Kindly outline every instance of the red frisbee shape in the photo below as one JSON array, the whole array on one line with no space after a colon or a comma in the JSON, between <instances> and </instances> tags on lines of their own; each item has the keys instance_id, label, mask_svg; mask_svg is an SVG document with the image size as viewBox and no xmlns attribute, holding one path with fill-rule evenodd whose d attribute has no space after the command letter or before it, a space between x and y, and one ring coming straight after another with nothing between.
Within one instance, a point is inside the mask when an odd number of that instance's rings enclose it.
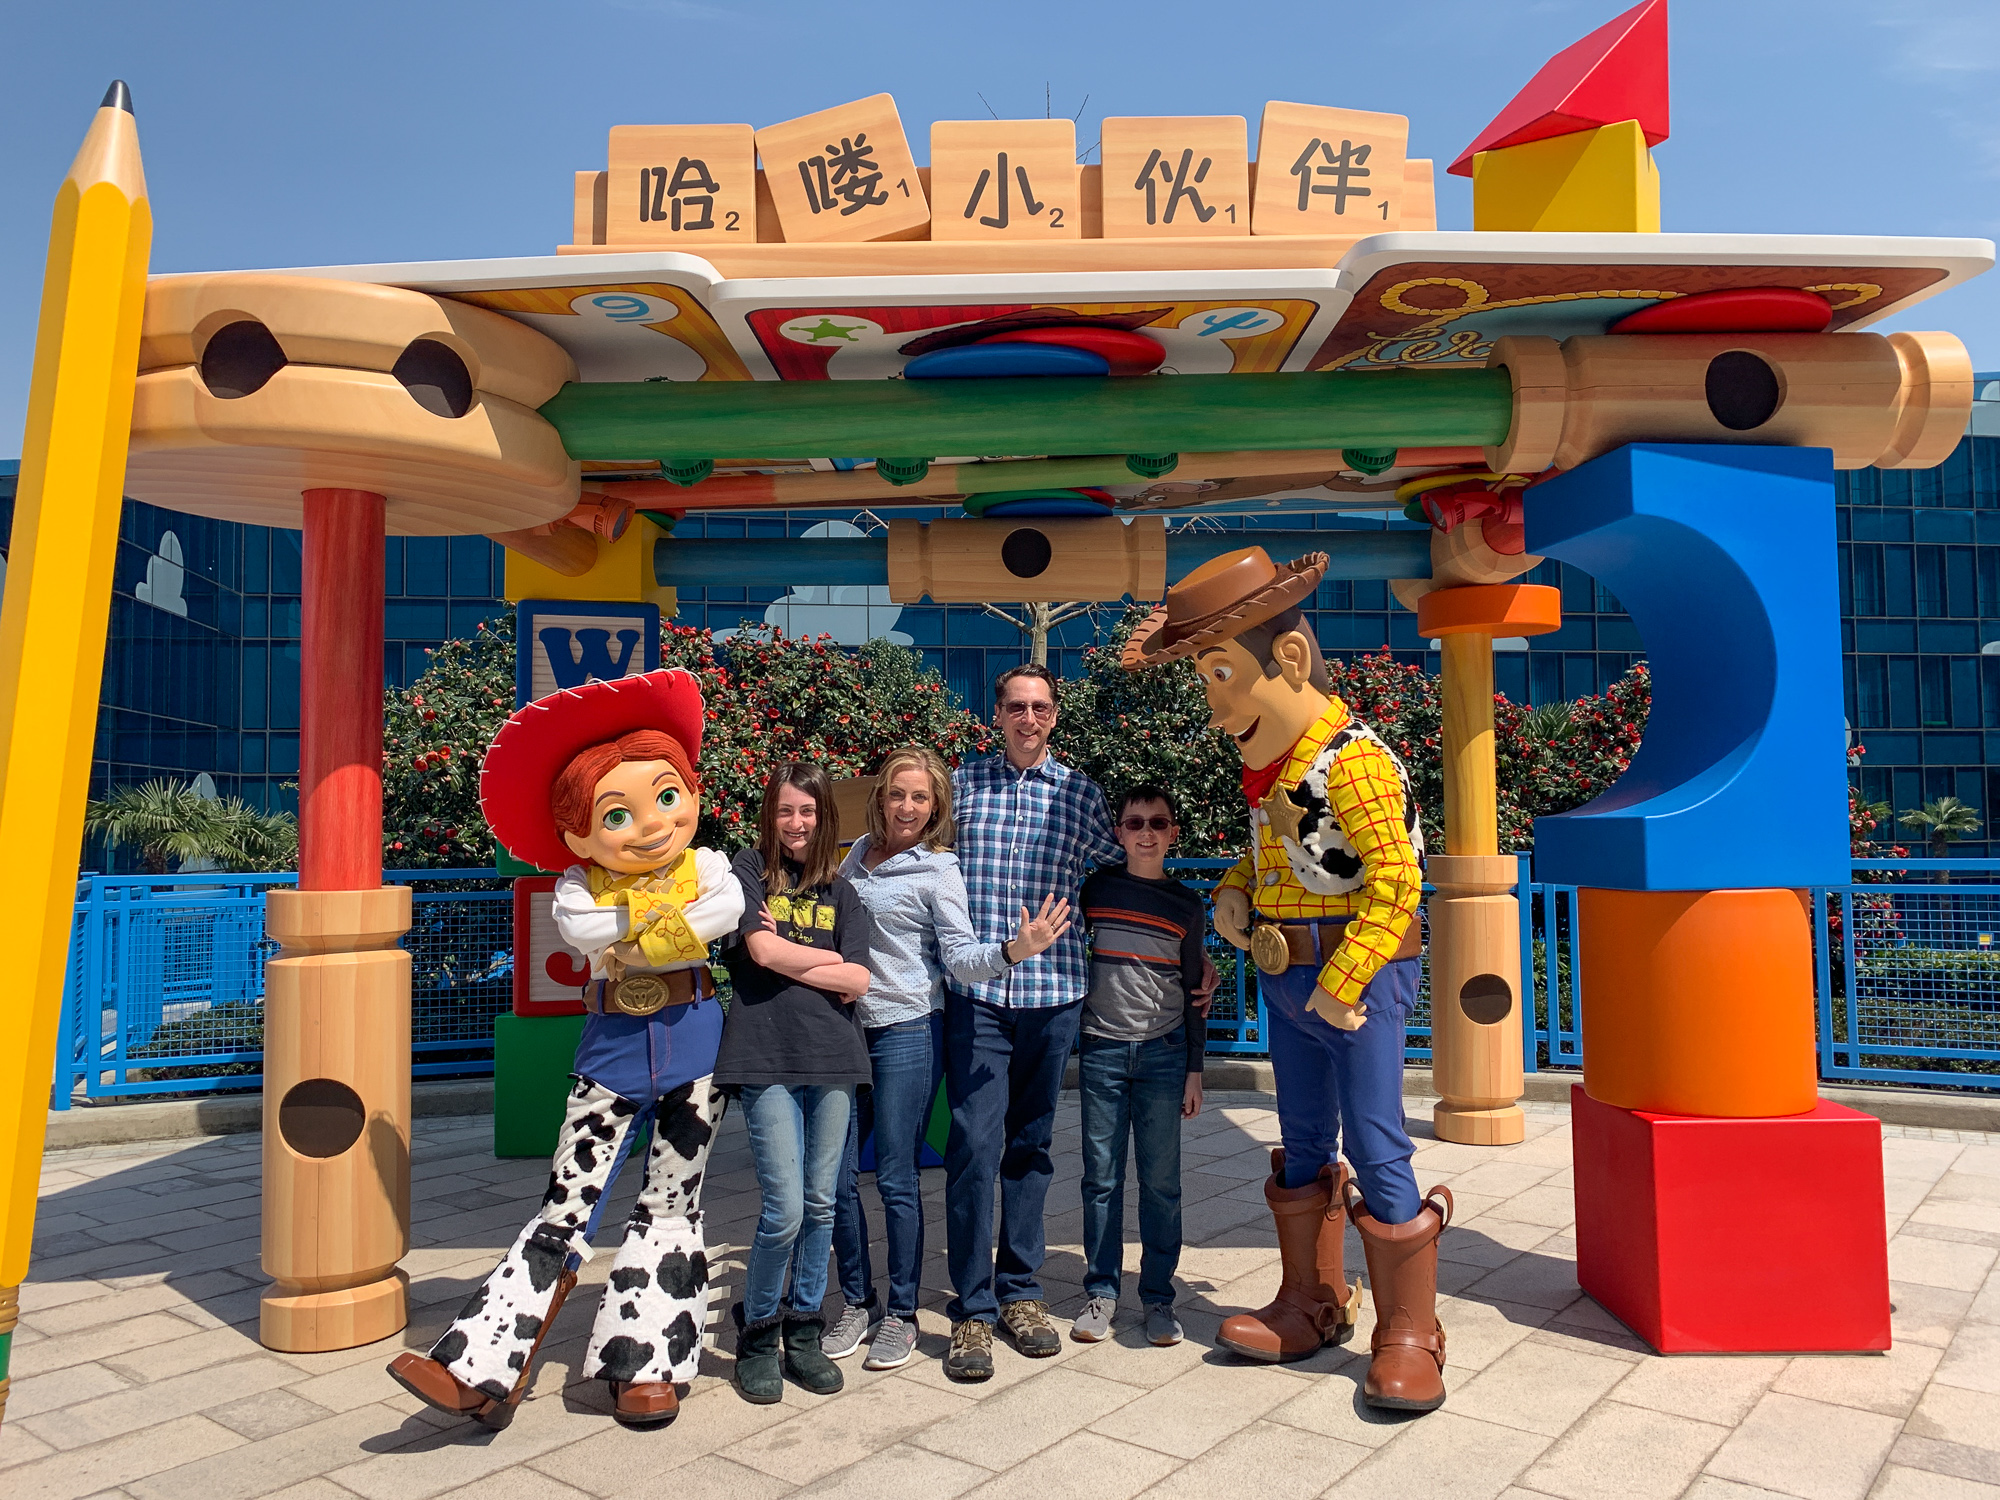
<instances>
[{"instance_id":1,"label":"red frisbee shape","mask_svg":"<svg viewBox=\"0 0 2000 1500\"><path fill-rule=\"evenodd\" d=\"M689 763L698 769L705 709L696 677L676 667L632 675L612 681L595 681L533 701L515 712L497 733L480 766L480 809L497 840L516 857L542 870L559 871L578 861L557 830L549 806L552 784L578 752L636 731L653 730L669 734L686 748Z\"/></svg>"},{"instance_id":2,"label":"red frisbee shape","mask_svg":"<svg viewBox=\"0 0 2000 1500\"><path fill-rule=\"evenodd\" d=\"M1157 341L1142 334L1116 328L1061 326L1012 330L977 340L981 344L1018 343L1050 344L1087 351L1106 359L1112 376L1149 375L1163 363L1166 351Z\"/></svg>"},{"instance_id":3,"label":"red frisbee shape","mask_svg":"<svg viewBox=\"0 0 2000 1500\"><path fill-rule=\"evenodd\" d=\"M1663 300L1630 313L1608 327L1609 334L1633 334L1824 332L1831 322L1832 305L1818 294L1794 288L1750 288L1712 291Z\"/></svg>"}]
</instances>

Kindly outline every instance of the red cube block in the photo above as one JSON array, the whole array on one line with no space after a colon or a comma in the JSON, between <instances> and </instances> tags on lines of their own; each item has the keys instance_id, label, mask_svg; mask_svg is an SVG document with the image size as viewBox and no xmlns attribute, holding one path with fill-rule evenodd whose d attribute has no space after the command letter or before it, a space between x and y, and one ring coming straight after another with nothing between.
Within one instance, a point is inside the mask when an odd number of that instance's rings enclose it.
<instances>
[{"instance_id":1,"label":"red cube block","mask_svg":"<svg viewBox=\"0 0 2000 1500\"><path fill-rule=\"evenodd\" d=\"M1770 1118L1719 1118L1665 1115L1624 1109L1599 1102L1572 1087L1578 1282L1595 1299L1661 1353L1882 1351L1891 1345L1880 1123L1875 1118L1822 1100L1807 1114Z\"/></svg>"}]
</instances>

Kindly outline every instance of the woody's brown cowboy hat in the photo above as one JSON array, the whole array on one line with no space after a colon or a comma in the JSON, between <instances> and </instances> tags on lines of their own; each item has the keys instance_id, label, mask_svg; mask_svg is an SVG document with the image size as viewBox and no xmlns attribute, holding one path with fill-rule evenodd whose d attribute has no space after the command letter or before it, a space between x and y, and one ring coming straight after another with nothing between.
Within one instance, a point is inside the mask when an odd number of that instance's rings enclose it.
<instances>
[{"instance_id":1,"label":"woody's brown cowboy hat","mask_svg":"<svg viewBox=\"0 0 2000 1500\"><path fill-rule=\"evenodd\" d=\"M1261 547L1251 547L1219 556L1197 568L1169 589L1165 601L1132 633L1121 656L1121 666L1132 671L1176 660L1268 621L1311 595L1330 565L1326 553L1313 553L1279 566Z\"/></svg>"}]
</instances>

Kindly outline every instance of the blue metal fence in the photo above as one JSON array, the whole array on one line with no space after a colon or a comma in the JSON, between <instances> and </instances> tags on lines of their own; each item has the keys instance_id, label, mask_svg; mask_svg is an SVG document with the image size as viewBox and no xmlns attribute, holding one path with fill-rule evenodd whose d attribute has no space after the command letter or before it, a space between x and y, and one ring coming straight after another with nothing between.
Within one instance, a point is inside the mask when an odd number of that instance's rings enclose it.
<instances>
[{"instance_id":1,"label":"blue metal fence","mask_svg":"<svg viewBox=\"0 0 2000 1500\"><path fill-rule=\"evenodd\" d=\"M264 891L297 877L183 874L156 878L86 877L79 883L52 1104L67 1109L72 1098L196 1092L261 1087L263 963L276 947L264 938ZM1812 891L1820 1074L1827 1080L1892 1082L2000 1089L2000 860L1857 861L1854 883ZM490 1074L493 1018L511 1003L511 910L508 886L490 870L390 871L386 878L413 884L413 927L403 940L413 959L413 1072L418 1076ZM1582 1065L1577 889L1532 881L1530 856L1521 854L1523 1062L1528 1071ZM1267 1055L1255 967L1210 932L1209 949L1223 979L1207 1024L1211 1054ZM1430 1059L1428 975L1410 1024L1407 1057L1418 1064ZM1210 890L1229 861L1170 861L1191 886Z\"/></svg>"},{"instance_id":2,"label":"blue metal fence","mask_svg":"<svg viewBox=\"0 0 2000 1500\"><path fill-rule=\"evenodd\" d=\"M74 1098L261 1088L264 963L278 948L264 936L264 891L294 884L297 875L185 874L162 877L84 877L79 881L51 1099L54 1109L67 1109ZM511 1004L512 924L510 885L487 869L389 871L386 880L413 885L413 923L401 944L412 953L413 1073L418 1076L491 1073L493 1017Z\"/></svg>"}]
</instances>

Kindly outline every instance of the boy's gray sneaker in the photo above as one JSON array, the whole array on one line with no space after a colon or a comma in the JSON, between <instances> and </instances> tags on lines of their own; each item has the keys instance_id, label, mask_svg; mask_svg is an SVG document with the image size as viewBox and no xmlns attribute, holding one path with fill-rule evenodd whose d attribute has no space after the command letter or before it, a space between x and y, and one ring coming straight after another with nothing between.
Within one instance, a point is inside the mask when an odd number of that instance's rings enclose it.
<instances>
[{"instance_id":1,"label":"boy's gray sneaker","mask_svg":"<svg viewBox=\"0 0 2000 1500\"><path fill-rule=\"evenodd\" d=\"M1090 1297L1072 1324L1071 1335L1074 1340L1087 1343L1101 1342L1109 1336L1116 1307L1115 1299L1103 1297Z\"/></svg>"},{"instance_id":2,"label":"boy's gray sneaker","mask_svg":"<svg viewBox=\"0 0 2000 1500\"><path fill-rule=\"evenodd\" d=\"M851 1355L862 1344L874 1319L869 1307L847 1304L838 1318L826 1328L820 1344L821 1353L831 1358L838 1359Z\"/></svg>"},{"instance_id":3,"label":"boy's gray sneaker","mask_svg":"<svg viewBox=\"0 0 2000 1500\"><path fill-rule=\"evenodd\" d=\"M1145 1329L1148 1340L1152 1345L1165 1347L1177 1344L1184 1338L1184 1330L1169 1304L1148 1304L1145 1313Z\"/></svg>"},{"instance_id":4,"label":"boy's gray sneaker","mask_svg":"<svg viewBox=\"0 0 2000 1500\"><path fill-rule=\"evenodd\" d=\"M877 1326L863 1367L872 1371L898 1368L909 1360L915 1351L918 1333L916 1320L888 1314Z\"/></svg>"}]
</instances>

